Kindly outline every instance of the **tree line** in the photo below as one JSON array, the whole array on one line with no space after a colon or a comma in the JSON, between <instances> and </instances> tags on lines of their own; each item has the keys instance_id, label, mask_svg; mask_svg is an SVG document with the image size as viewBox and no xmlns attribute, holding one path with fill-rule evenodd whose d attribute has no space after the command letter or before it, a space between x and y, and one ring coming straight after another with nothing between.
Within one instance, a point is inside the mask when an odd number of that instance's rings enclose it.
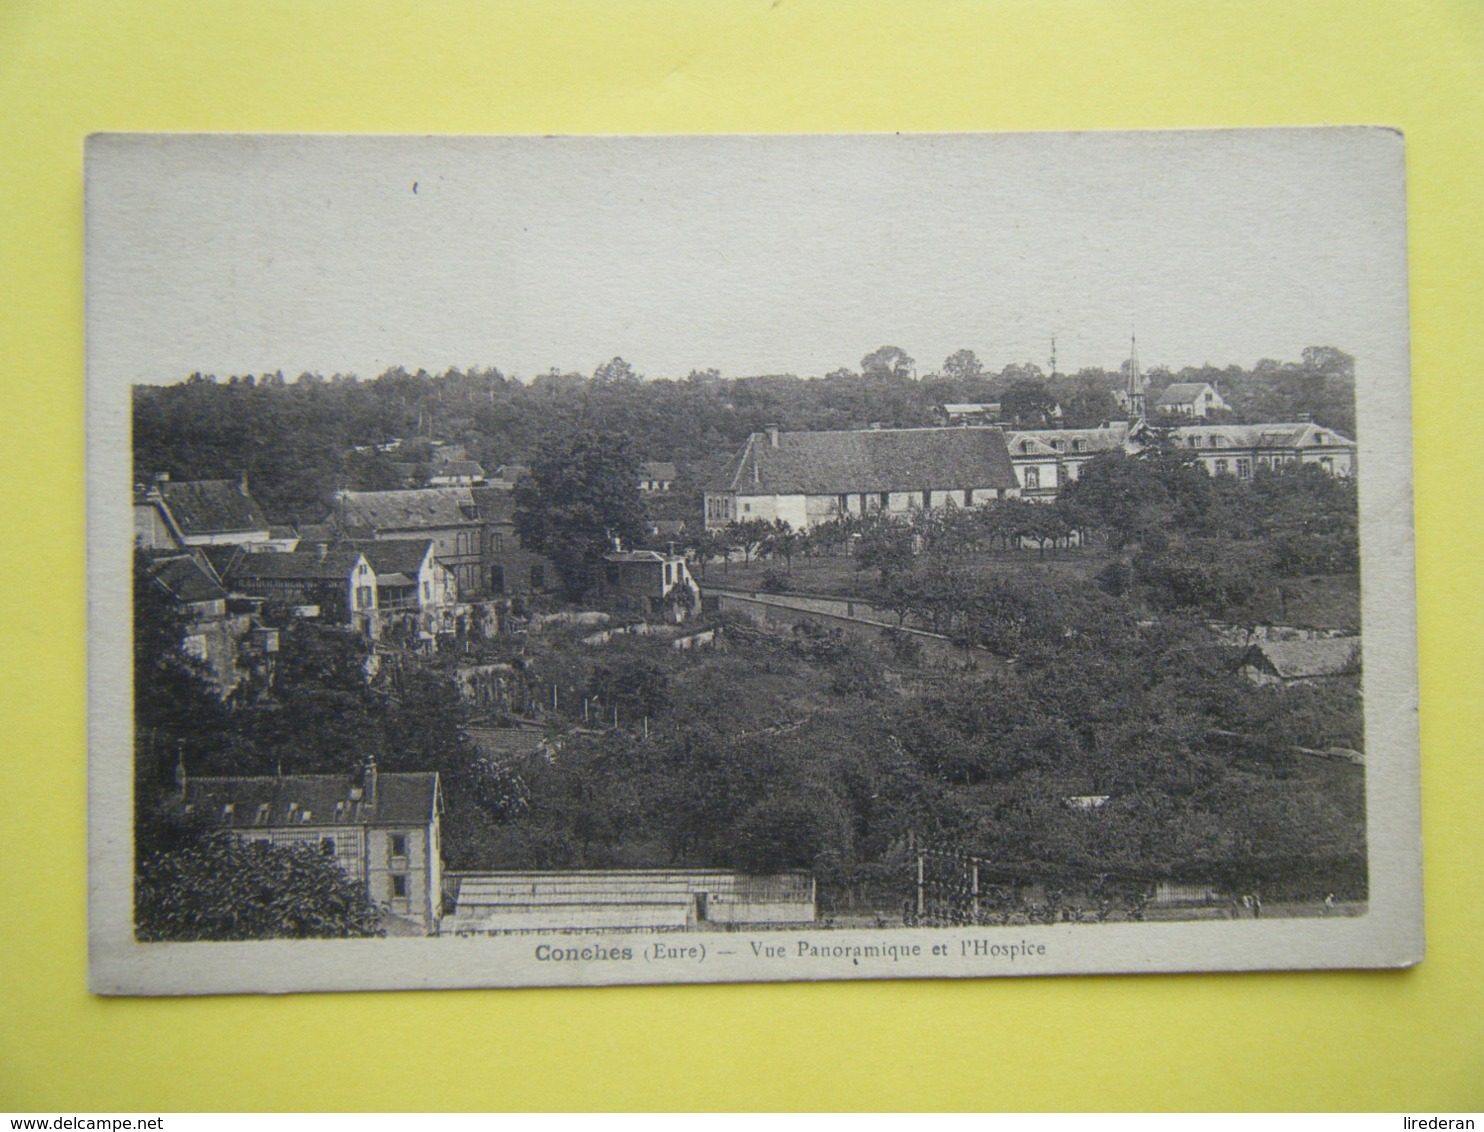
<instances>
[{"instance_id":1,"label":"tree line","mask_svg":"<svg viewBox=\"0 0 1484 1132\"><path fill-rule=\"evenodd\" d=\"M1095 368L1057 375L1025 362L988 373L971 350L958 350L932 372L916 375L915 362L893 346L866 355L859 370L843 368L817 378L780 375L726 378L714 370L694 370L683 379L643 379L620 357L601 364L591 375L553 370L521 382L492 367L411 373L396 367L368 381L342 375L192 375L178 384L135 387L133 402L135 474L139 483L164 470L181 479L224 478L247 472L255 495L277 521L321 518L338 488L386 489L402 482L392 463L417 462L418 455L377 452L377 445L435 439L457 443L487 468L531 462L548 439L600 432L627 434L641 459L674 461L682 466L681 493L690 493L751 434L772 423L794 431L931 425L936 405L953 402L1000 402L1005 419L1022 427L1090 427L1122 415L1115 394L1127 385L1124 371ZM1296 363L1264 359L1249 369L1236 366L1149 370L1153 395L1173 380L1216 382L1238 420L1282 420L1305 416L1354 436L1354 361L1333 347L1312 347Z\"/></svg>"}]
</instances>

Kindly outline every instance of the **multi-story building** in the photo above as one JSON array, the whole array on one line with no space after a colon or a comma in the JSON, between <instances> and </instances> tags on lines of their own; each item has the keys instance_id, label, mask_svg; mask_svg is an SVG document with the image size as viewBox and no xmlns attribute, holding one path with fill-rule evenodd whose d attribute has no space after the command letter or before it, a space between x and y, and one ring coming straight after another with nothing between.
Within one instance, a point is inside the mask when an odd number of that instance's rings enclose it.
<instances>
[{"instance_id":1,"label":"multi-story building","mask_svg":"<svg viewBox=\"0 0 1484 1132\"><path fill-rule=\"evenodd\" d=\"M953 507L973 507L1021 493L1003 433L998 428L968 427L785 433L773 428L752 435L724 472L705 492L706 527L716 529L736 520L786 521L796 530L848 515L883 514L909 516L920 511Z\"/></svg>"},{"instance_id":2,"label":"multi-story building","mask_svg":"<svg viewBox=\"0 0 1484 1132\"><path fill-rule=\"evenodd\" d=\"M437 560L455 576L460 596L473 597L485 593L481 554L481 527L478 510L468 486L386 491L340 491L330 519L346 536L355 541L382 540L433 539Z\"/></svg>"},{"instance_id":3,"label":"multi-story building","mask_svg":"<svg viewBox=\"0 0 1484 1132\"><path fill-rule=\"evenodd\" d=\"M265 841L278 846L305 846L333 858L351 879L363 885L369 899L391 916L425 934L435 934L441 913L442 867L440 837L441 795L437 773L379 773L371 762L361 775L302 775L242 777L186 777L181 784L180 804L184 812L214 828L224 829L247 841Z\"/></svg>"},{"instance_id":4,"label":"multi-story building","mask_svg":"<svg viewBox=\"0 0 1484 1132\"><path fill-rule=\"evenodd\" d=\"M1042 500L1054 498L1062 486L1076 479L1082 466L1103 452L1127 450L1130 442L1130 427L1127 422L1108 422L1096 428L1014 431L1006 436L1010 456L1025 499Z\"/></svg>"}]
</instances>

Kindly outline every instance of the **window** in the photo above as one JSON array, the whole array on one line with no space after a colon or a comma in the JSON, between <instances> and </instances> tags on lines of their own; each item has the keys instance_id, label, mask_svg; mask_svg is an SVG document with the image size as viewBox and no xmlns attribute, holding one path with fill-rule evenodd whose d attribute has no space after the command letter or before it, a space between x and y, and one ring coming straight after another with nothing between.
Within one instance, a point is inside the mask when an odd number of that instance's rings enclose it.
<instances>
[{"instance_id":1,"label":"window","mask_svg":"<svg viewBox=\"0 0 1484 1132\"><path fill-rule=\"evenodd\" d=\"M1334 475L1334 463L1332 458L1328 457L1321 457L1320 462L1321 467L1326 473Z\"/></svg>"},{"instance_id":2,"label":"window","mask_svg":"<svg viewBox=\"0 0 1484 1132\"><path fill-rule=\"evenodd\" d=\"M1236 474L1239 479L1250 479L1252 474L1251 459L1241 458L1236 459Z\"/></svg>"},{"instance_id":3,"label":"window","mask_svg":"<svg viewBox=\"0 0 1484 1132\"><path fill-rule=\"evenodd\" d=\"M1189 447L1195 448L1200 446L1200 437L1197 435L1191 435L1189 438Z\"/></svg>"},{"instance_id":4,"label":"window","mask_svg":"<svg viewBox=\"0 0 1484 1132\"><path fill-rule=\"evenodd\" d=\"M1030 443L1027 439L1020 442L1020 449L1023 454L1030 452Z\"/></svg>"},{"instance_id":5,"label":"window","mask_svg":"<svg viewBox=\"0 0 1484 1132\"><path fill-rule=\"evenodd\" d=\"M880 492L880 509L884 511L889 509L889 492Z\"/></svg>"},{"instance_id":6,"label":"window","mask_svg":"<svg viewBox=\"0 0 1484 1132\"><path fill-rule=\"evenodd\" d=\"M744 503L743 508L744 513L751 513L752 508L750 503Z\"/></svg>"},{"instance_id":7,"label":"window","mask_svg":"<svg viewBox=\"0 0 1484 1132\"><path fill-rule=\"evenodd\" d=\"M1062 451L1065 443L1059 439L1053 439L1051 443L1051 447L1058 452Z\"/></svg>"},{"instance_id":8,"label":"window","mask_svg":"<svg viewBox=\"0 0 1484 1132\"><path fill-rule=\"evenodd\" d=\"M405 899L408 894L407 876L402 874L390 874L390 894L393 899Z\"/></svg>"},{"instance_id":9,"label":"window","mask_svg":"<svg viewBox=\"0 0 1484 1132\"><path fill-rule=\"evenodd\" d=\"M320 839L320 849L323 854L329 856L334 856L336 851L336 844L334 838L328 837Z\"/></svg>"},{"instance_id":10,"label":"window","mask_svg":"<svg viewBox=\"0 0 1484 1132\"><path fill-rule=\"evenodd\" d=\"M1086 444L1085 440L1079 439L1075 439L1072 443L1072 451L1080 453L1086 451Z\"/></svg>"},{"instance_id":11,"label":"window","mask_svg":"<svg viewBox=\"0 0 1484 1132\"><path fill-rule=\"evenodd\" d=\"M390 855L393 857L407 857L407 838L405 834L391 834L389 839L390 845Z\"/></svg>"},{"instance_id":12,"label":"window","mask_svg":"<svg viewBox=\"0 0 1484 1132\"><path fill-rule=\"evenodd\" d=\"M1224 475L1228 474L1229 468L1228 460L1223 459L1217 459L1214 464L1214 470L1216 475Z\"/></svg>"},{"instance_id":13,"label":"window","mask_svg":"<svg viewBox=\"0 0 1484 1132\"><path fill-rule=\"evenodd\" d=\"M505 589L505 582L504 569L503 565L495 565L491 567L490 588L492 593L503 593Z\"/></svg>"},{"instance_id":14,"label":"window","mask_svg":"<svg viewBox=\"0 0 1484 1132\"><path fill-rule=\"evenodd\" d=\"M425 601L431 601L431 583L425 579L422 584L423 597Z\"/></svg>"},{"instance_id":15,"label":"window","mask_svg":"<svg viewBox=\"0 0 1484 1132\"><path fill-rule=\"evenodd\" d=\"M1026 469L1024 474L1025 482L1025 488L1031 490L1038 489L1040 485L1039 470L1033 467Z\"/></svg>"},{"instance_id":16,"label":"window","mask_svg":"<svg viewBox=\"0 0 1484 1132\"><path fill-rule=\"evenodd\" d=\"M1323 432L1315 432L1315 443L1320 445L1327 444L1327 434Z\"/></svg>"}]
</instances>

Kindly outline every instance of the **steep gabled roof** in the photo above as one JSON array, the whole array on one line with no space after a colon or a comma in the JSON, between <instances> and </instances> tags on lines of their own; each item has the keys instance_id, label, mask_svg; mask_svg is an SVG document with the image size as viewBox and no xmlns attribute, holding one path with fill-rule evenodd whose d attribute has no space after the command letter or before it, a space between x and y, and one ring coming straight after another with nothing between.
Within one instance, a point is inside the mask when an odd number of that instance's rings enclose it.
<instances>
[{"instance_id":1,"label":"steep gabled roof","mask_svg":"<svg viewBox=\"0 0 1484 1132\"><path fill-rule=\"evenodd\" d=\"M355 547L340 546L328 550L323 558L315 551L297 551L289 553L253 553L241 554L231 559L222 575L228 585L252 580L345 580L363 556Z\"/></svg>"},{"instance_id":2,"label":"steep gabled roof","mask_svg":"<svg viewBox=\"0 0 1484 1132\"><path fill-rule=\"evenodd\" d=\"M714 490L734 491L743 495L784 494L833 494L857 492L911 491L975 488L1015 489L1018 484L1001 429L980 427L778 433L776 448L767 433L754 433Z\"/></svg>"},{"instance_id":3,"label":"steep gabled roof","mask_svg":"<svg viewBox=\"0 0 1484 1132\"><path fill-rule=\"evenodd\" d=\"M184 536L197 536L268 531L270 524L243 484L226 480L166 482L157 485L173 523Z\"/></svg>"},{"instance_id":4,"label":"steep gabled roof","mask_svg":"<svg viewBox=\"0 0 1484 1132\"><path fill-rule=\"evenodd\" d=\"M1171 383L1161 394L1156 403L1160 405L1183 405L1196 403L1208 389L1215 393L1214 387L1207 383Z\"/></svg>"},{"instance_id":5,"label":"steep gabled roof","mask_svg":"<svg viewBox=\"0 0 1484 1132\"><path fill-rule=\"evenodd\" d=\"M361 800L352 799L352 790L363 786L360 775L309 775L187 778L183 800L199 815L217 825L235 829L372 825L424 826L432 822L438 793L437 773L379 773L374 807L363 790Z\"/></svg>"},{"instance_id":6,"label":"steep gabled roof","mask_svg":"<svg viewBox=\"0 0 1484 1132\"><path fill-rule=\"evenodd\" d=\"M398 573L412 579L416 578L424 562L435 545L432 539L390 539L357 542L353 545L365 556L379 580L387 581L386 575Z\"/></svg>"},{"instance_id":7,"label":"steep gabled roof","mask_svg":"<svg viewBox=\"0 0 1484 1132\"><path fill-rule=\"evenodd\" d=\"M468 525L474 521L477 513L468 487L448 487L369 492L348 491L341 494L341 504L345 526L354 530L407 530L432 529Z\"/></svg>"}]
</instances>

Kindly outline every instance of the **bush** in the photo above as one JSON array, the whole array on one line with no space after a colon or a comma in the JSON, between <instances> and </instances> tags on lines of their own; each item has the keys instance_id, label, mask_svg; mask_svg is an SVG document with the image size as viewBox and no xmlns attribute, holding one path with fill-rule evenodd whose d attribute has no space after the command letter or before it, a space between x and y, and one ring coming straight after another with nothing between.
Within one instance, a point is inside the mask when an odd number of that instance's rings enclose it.
<instances>
[{"instance_id":1,"label":"bush","mask_svg":"<svg viewBox=\"0 0 1484 1132\"><path fill-rule=\"evenodd\" d=\"M760 588L763 592L776 594L788 592L790 588L789 580L786 574L775 567L770 567L763 572L760 584Z\"/></svg>"}]
</instances>

